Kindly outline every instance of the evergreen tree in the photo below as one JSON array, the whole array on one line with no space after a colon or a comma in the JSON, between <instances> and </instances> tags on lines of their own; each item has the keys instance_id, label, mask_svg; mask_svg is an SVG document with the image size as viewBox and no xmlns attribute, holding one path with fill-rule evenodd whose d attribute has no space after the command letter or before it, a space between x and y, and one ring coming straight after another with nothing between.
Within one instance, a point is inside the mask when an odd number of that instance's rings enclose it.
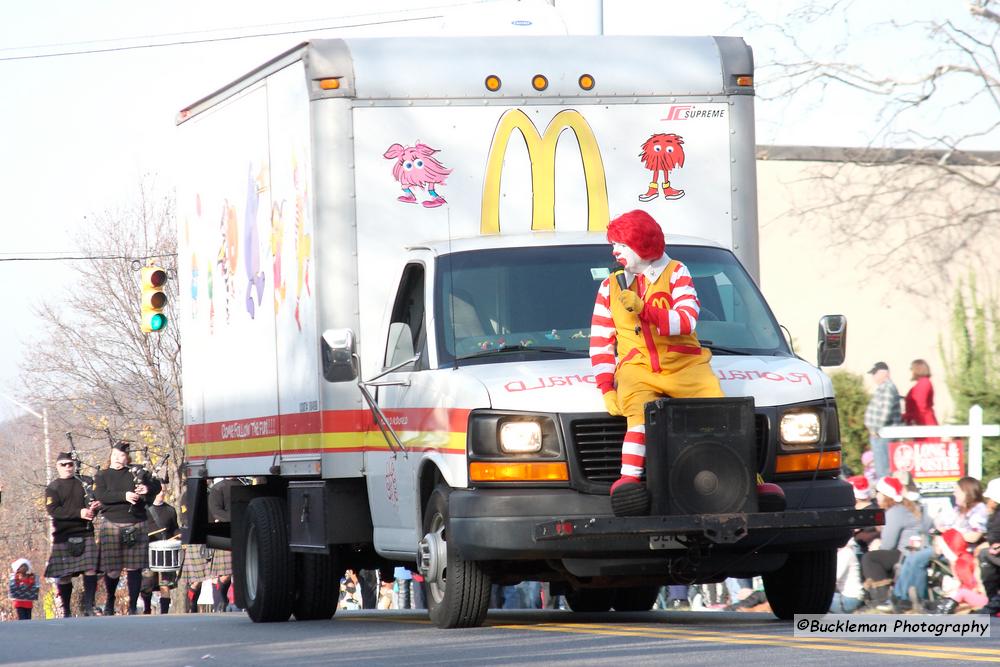
<instances>
[{"instance_id":1,"label":"evergreen tree","mask_svg":"<svg viewBox=\"0 0 1000 667\"><path fill-rule=\"evenodd\" d=\"M979 405L983 408L984 423L997 423L1000 418L1000 323L1000 303L992 296L980 297L974 276L970 276L968 283L960 282L955 292L951 326L950 355L946 352L945 345L941 342L942 356L946 361L946 381L955 405L956 421L966 423L970 406ZM986 438L983 447L983 474L984 482L1000 475L1000 441L996 438Z\"/></svg>"},{"instance_id":2,"label":"evergreen tree","mask_svg":"<svg viewBox=\"0 0 1000 667\"><path fill-rule=\"evenodd\" d=\"M856 474L860 474L862 470L861 455L868 446L868 433L864 423L864 414L870 397L864 386L863 376L845 371L837 371L830 374L836 397L842 449L843 464Z\"/></svg>"}]
</instances>

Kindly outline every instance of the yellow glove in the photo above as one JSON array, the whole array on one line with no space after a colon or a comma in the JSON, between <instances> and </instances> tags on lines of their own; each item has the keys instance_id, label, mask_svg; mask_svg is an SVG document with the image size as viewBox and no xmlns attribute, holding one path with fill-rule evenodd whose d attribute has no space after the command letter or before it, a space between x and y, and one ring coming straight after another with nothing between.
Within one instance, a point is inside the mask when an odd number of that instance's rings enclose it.
<instances>
[{"instance_id":1,"label":"yellow glove","mask_svg":"<svg viewBox=\"0 0 1000 667\"><path fill-rule=\"evenodd\" d=\"M612 390L603 394L603 397L606 409L610 416L622 416L623 414L619 406L617 391Z\"/></svg>"},{"instance_id":2,"label":"yellow glove","mask_svg":"<svg viewBox=\"0 0 1000 667\"><path fill-rule=\"evenodd\" d=\"M619 292L618 298L620 302L628 311L636 314L637 315L641 313L643 309L643 301L635 292L628 290L623 290Z\"/></svg>"}]
</instances>

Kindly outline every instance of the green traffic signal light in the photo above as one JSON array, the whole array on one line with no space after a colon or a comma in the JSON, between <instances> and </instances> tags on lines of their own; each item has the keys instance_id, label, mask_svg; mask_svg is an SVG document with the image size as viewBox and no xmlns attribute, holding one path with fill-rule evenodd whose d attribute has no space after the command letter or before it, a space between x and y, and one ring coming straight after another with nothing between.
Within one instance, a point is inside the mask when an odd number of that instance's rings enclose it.
<instances>
[{"instance_id":1,"label":"green traffic signal light","mask_svg":"<svg viewBox=\"0 0 1000 667\"><path fill-rule=\"evenodd\" d=\"M147 266L140 269L140 275L142 292L141 315L141 330L147 333L160 331L166 327L168 320L167 316L162 312L167 303L167 297L164 291L164 287L167 280L167 273L163 268L156 266Z\"/></svg>"}]
</instances>

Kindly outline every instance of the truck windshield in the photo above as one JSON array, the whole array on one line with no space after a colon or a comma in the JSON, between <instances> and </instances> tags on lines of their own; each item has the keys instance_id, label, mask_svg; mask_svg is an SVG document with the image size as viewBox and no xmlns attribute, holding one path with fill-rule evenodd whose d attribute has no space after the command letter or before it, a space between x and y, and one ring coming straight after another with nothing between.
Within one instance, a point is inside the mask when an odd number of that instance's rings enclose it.
<instances>
[{"instance_id":1,"label":"truck windshield","mask_svg":"<svg viewBox=\"0 0 1000 667\"><path fill-rule=\"evenodd\" d=\"M435 289L436 337L441 366L456 363L499 363L531 357L544 358L588 357L590 325L597 289L613 264L609 245L578 245L574 246L542 246L480 250L448 254L438 258ZM731 252L720 248L672 245L667 248L670 256L683 262L691 271L701 306L696 332L703 345L722 355L731 354L792 356L783 335L758 289Z\"/></svg>"}]
</instances>

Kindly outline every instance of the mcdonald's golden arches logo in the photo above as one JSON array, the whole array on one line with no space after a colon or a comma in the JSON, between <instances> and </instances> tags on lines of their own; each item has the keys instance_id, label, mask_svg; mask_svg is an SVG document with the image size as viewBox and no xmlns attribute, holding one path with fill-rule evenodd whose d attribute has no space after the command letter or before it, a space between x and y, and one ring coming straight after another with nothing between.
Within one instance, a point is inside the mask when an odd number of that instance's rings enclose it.
<instances>
[{"instance_id":1,"label":"mcdonald's golden arches logo","mask_svg":"<svg viewBox=\"0 0 1000 667\"><path fill-rule=\"evenodd\" d=\"M648 300L648 304L654 307L662 309L670 309L672 305L669 296L663 292L658 292L650 297Z\"/></svg>"},{"instance_id":2,"label":"mcdonald's golden arches logo","mask_svg":"<svg viewBox=\"0 0 1000 667\"><path fill-rule=\"evenodd\" d=\"M605 231L609 220L609 208L605 172L598 144L591 128L581 114L574 110L563 110L555 115L541 134L527 115L521 109L510 109L502 115L496 128L486 163L481 214L481 234L500 234L499 207L501 174L505 155L513 130L518 130L524 139L531 167L532 195L532 219L531 230L555 230L555 153L559 138L565 128L573 131L579 144L587 191L588 231Z\"/></svg>"}]
</instances>

